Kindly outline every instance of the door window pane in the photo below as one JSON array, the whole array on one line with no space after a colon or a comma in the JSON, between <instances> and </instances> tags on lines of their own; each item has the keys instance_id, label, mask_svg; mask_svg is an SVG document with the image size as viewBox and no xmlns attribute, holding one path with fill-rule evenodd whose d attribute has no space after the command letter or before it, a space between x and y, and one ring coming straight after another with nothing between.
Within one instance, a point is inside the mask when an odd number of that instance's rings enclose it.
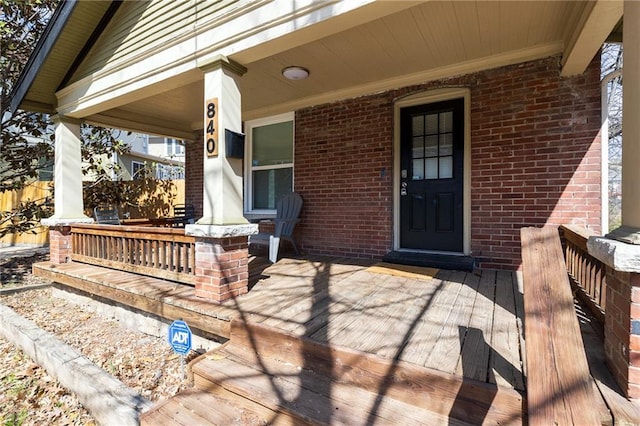
<instances>
[{"instance_id":1,"label":"door window pane","mask_svg":"<svg viewBox=\"0 0 640 426\"><path fill-rule=\"evenodd\" d=\"M414 159L412 162L412 180L420 180L424 179L424 161L421 157L420 159Z\"/></svg>"},{"instance_id":2,"label":"door window pane","mask_svg":"<svg viewBox=\"0 0 640 426\"><path fill-rule=\"evenodd\" d=\"M438 177L438 159L437 157L435 158L429 158L425 159L425 179L437 179Z\"/></svg>"},{"instance_id":3,"label":"door window pane","mask_svg":"<svg viewBox=\"0 0 640 426\"><path fill-rule=\"evenodd\" d=\"M440 146L439 155L444 156L452 155L453 151L453 135L452 133L449 133L445 134L441 134L440 137Z\"/></svg>"},{"instance_id":4,"label":"door window pane","mask_svg":"<svg viewBox=\"0 0 640 426\"><path fill-rule=\"evenodd\" d=\"M436 113L434 114L428 114L425 119L426 121L426 125L425 134L437 134L438 132L438 114Z\"/></svg>"},{"instance_id":5,"label":"door window pane","mask_svg":"<svg viewBox=\"0 0 640 426\"><path fill-rule=\"evenodd\" d=\"M413 139L412 154L412 158L423 158L425 154L424 153L423 138L424 137L420 136L418 137L414 137Z\"/></svg>"},{"instance_id":6,"label":"door window pane","mask_svg":"<svg viewBox=\"0 0 640 426\"><path fill-rule=\"evenodd\" d=\"M412 135L415 136L420 136L424 135L424 116L422 115L412 116Z\"/></svg>"},{"instance_id":7,"label":"door window pane","mask_svg":"<svg viewBox=\"0 0 640 426\"><path fill-rule=\"evenodd\" d=\"M440 125L439 132L442 133L452 132L453 126L453 111L448 111L439 114L440 121Z\"/></svg>"},{"instance_id":8,"label":"door window pane","mask_svg":"<svg viewBox=\"0 0 640 426\"><path fill-rule=\"evenodd\" d=\"M439 178L442 179L453 178L453 156L448 156L446 157L439 157Z\"/></svg>"},{"instance_id":9,"label":"door window pane","mask_svg":"<svg viewBox=\"0 0 640 426\"><path fill-rule=\"evenodd\" d=\"M433 135L431 136L427 136L426 138L425 157L434 157L438 155L438 137L437 135Z\"/></svg>"}]
</instances>

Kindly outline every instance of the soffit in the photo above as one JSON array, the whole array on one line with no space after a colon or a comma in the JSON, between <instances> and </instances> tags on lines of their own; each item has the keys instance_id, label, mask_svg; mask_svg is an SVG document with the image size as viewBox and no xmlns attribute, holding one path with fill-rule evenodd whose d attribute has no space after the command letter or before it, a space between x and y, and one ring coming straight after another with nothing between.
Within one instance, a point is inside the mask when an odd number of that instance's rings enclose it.
<instances>
[{"instance_id":1,"label":"soffit","mask_svg":"<svg viewBox=\"0 0 640 426\"><path fill-rule=\"evenodd\" d=\"M243 120L257 118L322 103L418 83L563 53L576 33L585 34L579 30L593 2L559 1L429 1L325 37L315 37L307 43L292 42L287 49L287 43L275 39L273 44L234 53L230 57L247 68L247 73L239 79L242 96ZM180 138L185 138L202 124L203 83L201 79L184 85L166 84L166 89L151 96L139 97L123 106L84 118L96 123ZM312 73L307 80L291 81L282 78L281 70L288 65L300 65L308 68ZM77 29L86 38L90 31Z\"/></svg>"},{"instance_id":2,"label":"soffit","mask_svg":"<svg viewBox=\"0 0 640 426\"><path fill-rule=\"evenodd\" d=\"M55 92L60 86L69 70L112 2L99 1L78 1L74 9L55 44L41 65L38 73L25 95L22 105L29 106L34 110L51 113L55 112L56 99Z\"/></svg>"},{"instance_id":3,"label":"soffit","mask_svg":"<svg viewBox=\"0 0 640 426\"><path fill-rule=\"evenodd\" d=\"M242 61L255 56L249 51L230 56L249 69L239 80L242 94L243 119L250 119L352 96L449 76L562 53L572 28L577 25L587 3L570 1L486 1L476 2L454 1L430 1L344 31L333 34L253 62ZM180 131L201 127L201 104L203 85L199 82L131 103L119 110L151 116L161 116L169 110L171 120L183 123ZM306 80L290 81L282 77L281 70L288 65L300 65L310 69L311 75ZM107 115L119 112L107 111Z\"/></svg>"}]
</instances>

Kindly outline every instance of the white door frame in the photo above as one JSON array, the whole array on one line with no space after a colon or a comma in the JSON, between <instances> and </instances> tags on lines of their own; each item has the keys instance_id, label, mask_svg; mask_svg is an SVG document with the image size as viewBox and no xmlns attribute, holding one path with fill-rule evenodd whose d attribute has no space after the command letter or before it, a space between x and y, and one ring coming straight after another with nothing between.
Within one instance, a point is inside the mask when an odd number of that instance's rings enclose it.
<instances>
[{"instance_id":1,"label":"white door frame","mask_svg":"<svg viewBox=\"0 0 640 426\"><path fill-rule=\"evenodd\" d=\"M394 104L394 126L393 149L394 158L393 185L393 250L405 250L400 245L400 139L400 108L433 103L460 98L464 98L464 146L463 207L463 253L458 254L471 255L471 248L471 136L470 116L471 112L470 101L470 90L466 88L445 88L429 90L410 95L396 100Z\"/></svg>"}]
</instances>

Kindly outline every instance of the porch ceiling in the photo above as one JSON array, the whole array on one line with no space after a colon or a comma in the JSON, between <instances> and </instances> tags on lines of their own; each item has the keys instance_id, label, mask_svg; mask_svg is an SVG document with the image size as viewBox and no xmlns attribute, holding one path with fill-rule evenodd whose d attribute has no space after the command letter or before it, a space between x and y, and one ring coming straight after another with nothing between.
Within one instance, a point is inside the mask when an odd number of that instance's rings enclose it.
<instances>
[{"instance_id":1,"label":"porch ceiling","mask_svg":"<svg viewBox=\"0 0 640 426\"><path fill-rule=\"evenodd\" d=\"M622 1L601 1L594 2L558 1L434 1L409 3L380 18L321 37L307 37L310 41L301 45L297 33L229 55L232 59L245 66L249 71L239 80L242 94L243 120L251 119L345 98L544 57L562 53L566 73L580 73L622 18ZM90 122L186 139L191 139L194 130L202 128L203 79L194 72L187 76L175 76L152 93L148 92L123 105L81 117ZM304 66L311 71L308 79L290 82L281 76L281 70L288 65Z\"/></svg>"}]
</instances>

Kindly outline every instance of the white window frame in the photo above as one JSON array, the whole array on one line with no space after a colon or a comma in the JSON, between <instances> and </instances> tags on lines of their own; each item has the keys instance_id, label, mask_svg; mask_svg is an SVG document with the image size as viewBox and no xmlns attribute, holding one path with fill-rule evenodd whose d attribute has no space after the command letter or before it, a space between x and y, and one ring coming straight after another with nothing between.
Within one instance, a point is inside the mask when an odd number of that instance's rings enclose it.
<instances>
[{"instance_id":1,"label":"white window frame","mask_svg":"<svg viewBox=\"0 0 640 426\"><path fill-rule=\"evenodd\" d=\"M265 166L253 166L252 153L252 133L253 128L290 121L293 122L293 158L295 158L295 116L294 112L288 112L279 115L258 119L247 121L244 123L245 137L245 157L244 162L245 178L244 180L245 184L244 209L245 215L249 218L262 218L275 217L276 209L253 209L253 170L268 170L282 168L294 168L295 160L290 163ZM295 187L294 177L292 175L292 191Z\"/></svg>"},{"instance_id":2,"label":"white window frame","mask_svg":"<svg viewBox=\"0 0 640 426\"><path fill-rule=\"evenodd\" d=\"M135 180L136 178L135 176L136 172L135 167L137 166L141 166L143 169L146 168L146 163L144 162L139 161L135 160L132 160L131 163L131 180Z\"/></svg>"}]
</instances>

